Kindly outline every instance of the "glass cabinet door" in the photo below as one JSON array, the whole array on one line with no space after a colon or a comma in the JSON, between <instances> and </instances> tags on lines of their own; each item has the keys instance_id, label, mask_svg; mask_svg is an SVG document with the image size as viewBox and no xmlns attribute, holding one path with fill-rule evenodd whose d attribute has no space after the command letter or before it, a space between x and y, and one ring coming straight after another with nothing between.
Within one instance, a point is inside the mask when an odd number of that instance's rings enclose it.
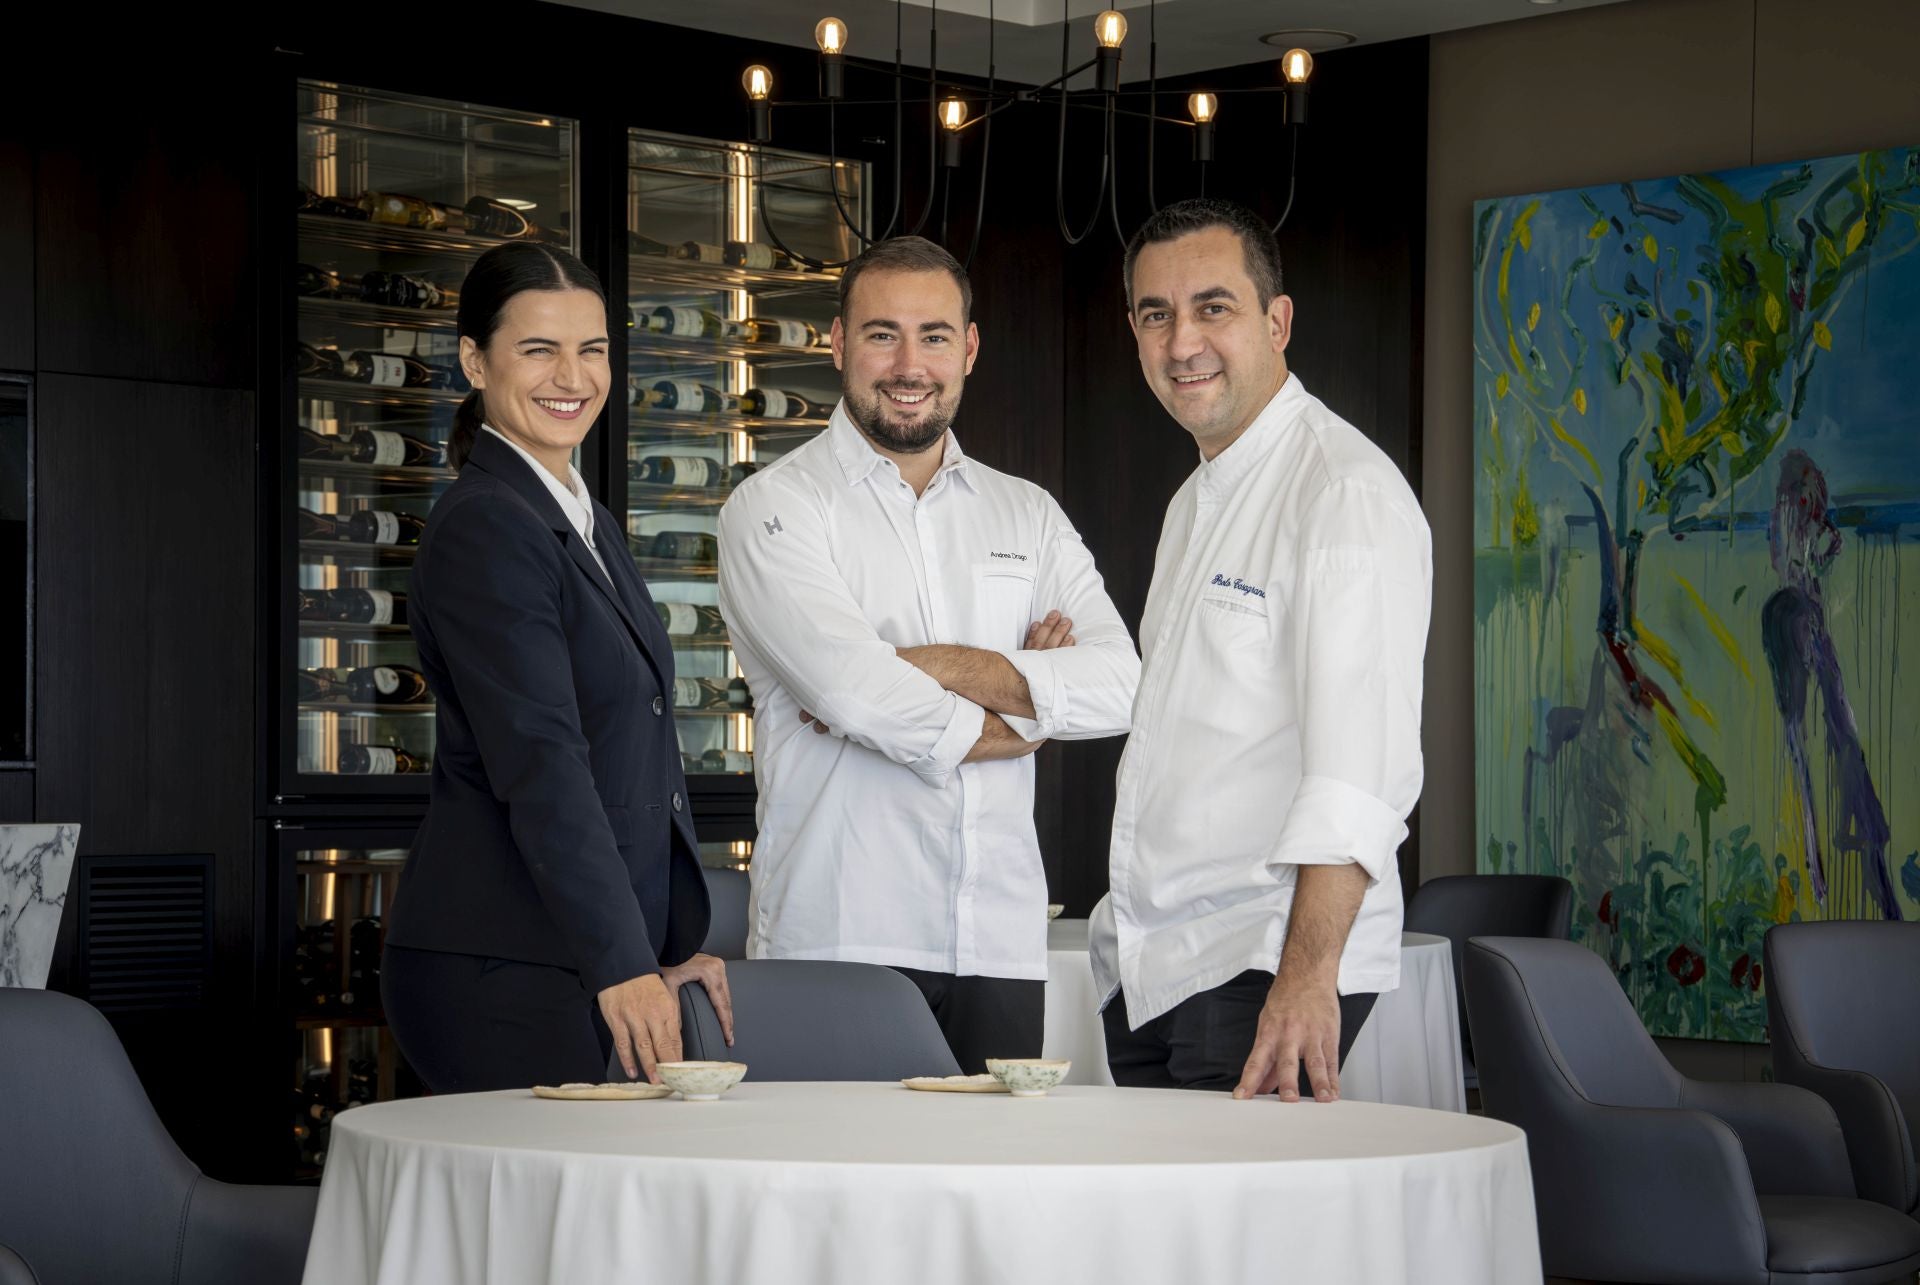
<instances>
[{"instance_id":1,"label":"glass cabinet door","mask_svg":"<svg viewBox=\"0 0 1920 1285\"><path fill-rule=\"evenodd\" d=\"M837 270L809 270L787 252L830 263L845 260L854 241L834 211L835 190L854 219L866 217L865 166L635 130L629 134L626 214L629 354L625 491L629 545L674 644L677 680L674 700L685 769L691 774L734 775L752 772L752 704L716 603L717 515L734 484L822 430L840 392L828 345L838 286Z\"/></svg>"},{"instance_id":2,"label":"glass cabinet door","mask_svg":"<svg viewBox=\"0 0 1920 1285\"><path fill-rule=\"evenodd\" d=\"M295 303L293 415L285 430L294 477L292 582L286 589L284 706L293 742L282 750L282 777L298 781L287 793L418 793L433 757L433 707L406 623L406 590L411 561L431 505L455 479L445 456L454 411L469 389L459 369L455 318L461 281L480 253L513 239L573 247L574 129L569 121L304 80L298 86L297 260L286 266Z\"/></svg>"}]
</instances>

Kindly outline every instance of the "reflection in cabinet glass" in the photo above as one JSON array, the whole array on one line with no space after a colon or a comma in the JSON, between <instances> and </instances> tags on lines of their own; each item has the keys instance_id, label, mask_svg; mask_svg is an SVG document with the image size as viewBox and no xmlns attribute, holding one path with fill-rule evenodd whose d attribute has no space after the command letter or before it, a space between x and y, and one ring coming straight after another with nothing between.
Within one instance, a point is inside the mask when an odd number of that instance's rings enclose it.
<instances>
[{"instance_id":1,"label":"reflection in cabinet glass","mask_svg":"<svg viewBox=\"0 0 1920 1285\"><path fill-rule=\"evenodd\" d=\"M297 259L285 266L295 298L294 421L285 428L295 476L291 535L297 542L296 579L284 596L294 641L281 688L296 732L291 767L296 776L367 778L426 773L433 755L434 707L418 681L418 660L406 622L406 588L413 553L432 505L454 479L444 453L454 411L469 388L458 367L455 317L464 273L486 249L515 239L573 248L574 128L568 120L304 80L298 85Z\"/></svg>"},{"instance_id":2,"label":"reflection in cabinet glass","mask_svg":"<svg viewBox=\"0 0 1920 1285\"><path fill-rule=\"evenodd\" d=\"M716 604L717 514L733 486L821 431L840 394L828 344L837 302L838 274L803 271L776 246L760 220L762 203L787 247L825 261L844 260L857 250L833 206L836 198L864 224L867 208L867 172L864 164L634 130L628 135L627 216L629 357L626 516L630 547L671 635L686 698L674 702L685 771L716 775L752 772L753 718L736 681L741 674ZM726 858L743 866L745 852Z\"/></svg>"}]
</instances>

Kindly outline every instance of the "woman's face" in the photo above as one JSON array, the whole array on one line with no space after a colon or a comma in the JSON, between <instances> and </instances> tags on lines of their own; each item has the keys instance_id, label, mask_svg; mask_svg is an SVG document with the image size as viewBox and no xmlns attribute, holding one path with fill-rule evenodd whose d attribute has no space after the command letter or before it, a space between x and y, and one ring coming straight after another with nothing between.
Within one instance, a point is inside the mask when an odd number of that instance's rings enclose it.
<instances>
[{"instance_id":1,"label":"woman's face","mask_svg":"<svg viewBox=\"0 0 1920 1285\"><path fill-rule=\"evenodd\" d=\"M461 363L473 387L484 391L487 424L537 456L565 455L580 443L601 412L611 384L607 314L601 299L588 289L522 291L506 304L496 331L484 350L470 338L461 338Z\"/></svg>"}]
</instances>

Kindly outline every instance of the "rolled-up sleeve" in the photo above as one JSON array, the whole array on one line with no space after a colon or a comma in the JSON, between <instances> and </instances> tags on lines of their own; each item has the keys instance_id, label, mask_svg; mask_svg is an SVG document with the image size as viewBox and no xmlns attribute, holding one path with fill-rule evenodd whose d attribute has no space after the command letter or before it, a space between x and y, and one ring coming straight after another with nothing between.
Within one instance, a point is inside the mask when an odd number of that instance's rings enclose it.
<instances>
[{"instance_id":1,"label":"rolled-up sleeve","mask_svg":"<svg viewBox=\"0 0 1920 1285\"><path fill-rule=\"evenodd\" d=\"M834 564L820 504L803 490L771 475L737 491L723 507L719 521L719 606L731 632L763 660L800 705L836 732L912 770L930 786L942 789L981 736L985 713L981 706L944 690L936 680L899 657L894 646L882 640L865 617Z\"/></svg>"},{"instance_id":2,"label":"rolled-up sleeve","mask_svg":"<svg viewBox=\"0 0 1920 1285\"><path fill-rule=\"evenodd\" d=\"M1133 639L1108 594L1090 551L1052 497L1044 495L1049 535L1037 571L1035 605L1039 610L1058 610L1074 622L1075 647L1009 652L1007 658L1027 682L1035 717L1006 719L1014 732L1029 741L1090 739L1123 734L1130 729L1132 708L1140 673L1140 661Z\"/></svg>"},{"instance_id":3,"label":"rolled-up sleeve","mask_svg":"<svg viewBox=\"0 0 1920 1285\"><path fill-rule=\"evenodd\" d=\"M1404 822L1418 797L1423 775L1420 735L1422 665L1431 601L1431 553L1427 524L1409 496L1366 482L1347 481L1328 486L1312 503L1302 521L1302 543L1290 601L1298 682L1302 778L1271 860L1282 865L1359 863L1375 883L1395 872L1397 850L1407 833Z\"/></svg>"}]
</instances>

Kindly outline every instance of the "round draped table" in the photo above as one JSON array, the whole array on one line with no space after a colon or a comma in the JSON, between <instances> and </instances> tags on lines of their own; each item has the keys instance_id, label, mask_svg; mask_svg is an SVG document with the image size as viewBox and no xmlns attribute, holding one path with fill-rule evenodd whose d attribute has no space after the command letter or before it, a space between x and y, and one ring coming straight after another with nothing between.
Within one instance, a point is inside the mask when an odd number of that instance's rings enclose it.
<instances>
[{"instance_id":1,"label":"round draped table","mask_svg":"<svg viewBox=\"0 0 1920 1285\"><path fill-rule=\"evenodd\" d=\"M1262 1282L1501 1285L1542 1279L1525 1135L1487 1118L1353 1102L1233 1101L1227 1094L1064 1086L1045 1098L919 1093L889 1084L745 1082L719 1101L564 1102L513 1092L428 1098L362 1107L336 1116L305 1276L306 1285L578 1285L582 1282L816 1285L980 1285L984 1282Z\"/></svg>"},{"instance_id":2,"label":"round draped table","mask_svg":"<svg viewBox=\"0 0 1920 1285\"><path fill-rule=\"evenodd\" d=\"M1348 1099L1464 1112L1465 1087L1451 944L1442 936L1403 932L1400 988L1381 995L1354 1043L1340 1074L1342 1096ZM1049 925L1049 965L1043 1050L1046 1056L1073 1059L1069 1083L1112 1085L1097 992L1088 953L1088 921L1061 919Z\"/></svg>"}]
</instances>

